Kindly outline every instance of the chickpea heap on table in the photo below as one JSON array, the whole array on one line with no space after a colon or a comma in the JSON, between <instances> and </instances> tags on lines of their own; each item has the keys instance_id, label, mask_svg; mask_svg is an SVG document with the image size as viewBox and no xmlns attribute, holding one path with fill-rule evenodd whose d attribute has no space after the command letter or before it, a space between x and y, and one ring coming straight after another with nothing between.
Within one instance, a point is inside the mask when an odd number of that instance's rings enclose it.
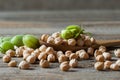
<instances>
[{"instance_id":1,"label":"chickpea heap on table","mask_svg":"<svg viewBox=\"0 0 120 80\"><path fill-rule=\"evenodd\" d=\"M8 66L11 67L17 67L20 69L29 69L31 65L32 64L37 63L35 62L39 61L39 66L42 68L48 68L52 65L49 63L58 62L59 64L60 70L64 71L68 71L69 69L78 67L79 61L84 60L88 60L92 57L94 57L95 61L94 68L97 70L120 70L120 59L119 59L115 62L112 61L112 57L111 53L107 51L106 47L101 45L98 49L94 49L93 47L90 47L96 43L96 42L94 38L89 36L86 34L85 34L83 29L79 28L79 26L77 25L72 25L66 28L67 29L60 31L62 32L56 32L50 35L51 34L45 34L41 35L40 40L47 43L54 44L58 46L61 45L76 46L82 47L86 46L89 48L85 49L81 49L73 52L74 51L69 50L63 51L59 50L55 50L53 47L44 45L40 45L41 46L37 47L39 45L35 42L36 40L38 43L37 39L34 39L33 42L38 45L37 46L35 44L34 46L30 45L26 44L28 45L19 46L19 47L14 46L14 50L12 49L10 49L6 51L4 56L3 57L3 62L8 63ZM23 58L21 62L18 65L18 62L14 60L12 60L12 57L21 57ZM116 57L120 58L120 49L116 49L118 50L114 50L114 53Z\"/></svg>"}]
</instances>

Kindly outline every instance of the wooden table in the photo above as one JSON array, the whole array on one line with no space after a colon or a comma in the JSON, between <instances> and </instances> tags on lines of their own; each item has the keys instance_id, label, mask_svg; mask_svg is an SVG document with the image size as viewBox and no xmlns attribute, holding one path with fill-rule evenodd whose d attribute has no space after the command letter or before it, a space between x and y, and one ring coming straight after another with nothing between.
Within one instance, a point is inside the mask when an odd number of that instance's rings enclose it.
<instances>
[{"instance_id":1,"label":"wooden table","mask_svg":"<svg viewBox=\"0 0 120 80\"><path fill-rule=\"evenodd\" d=\"M30 70L21 70L16 67L14 68L8 67L7 64L2 62L2 57L3 55L1 53L0 58L0 80L120 80L120 71L96 71L93 66L93 65L95 61L93 60L87 60L79 61L79 67L77 68L71 68L70 71L66 72L61 71L59 68L59 64L57 63L51 63L50 65L51 67L46 69L42 68L39 67L38 63L32 64ZM84 27L86 31L92 32L94 37L97 39L120 39L120 22L118 21L101 21L95 22L97 21L88 22L90 21L78 22L80 21L72 22L54 22L56 21L51 22L47 21L48 22L43 22L25 21L6 21L2 20L1 22L0 20L0 34L3 36L13 36L17 34L33 34L39 37L41 34L46 33L50 33L48 34L64 29L67 25L72 24L77 24L82 25L83 29ZM11 58L17 60L19 63L22 59L20 58ZM115 60L116 60L116 58L112 58ZM112 55L114 56L113 53Z\"/></svg>"}]
</instances>

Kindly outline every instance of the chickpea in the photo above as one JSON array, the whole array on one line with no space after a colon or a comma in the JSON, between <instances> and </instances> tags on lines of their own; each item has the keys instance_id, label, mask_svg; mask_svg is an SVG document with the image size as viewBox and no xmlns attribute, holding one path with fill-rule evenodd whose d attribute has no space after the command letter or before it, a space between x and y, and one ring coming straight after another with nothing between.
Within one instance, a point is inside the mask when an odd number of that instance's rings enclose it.
<instances>
[{"instance_id":1,"label":"chickpea","mask_svg":"<svg viewBox=\"0 0 120 80\"><path fill-rule=\"evenodd\" d=\"M7 55L4 55L2 59L3 59L3 62L7 63L11 61L11 57Z\"/></svg>"},{"instance_id":2,"label":"chickpea","mask_svg":"<svg viewBox=\"0 0 120 80\"><path fill-rule=\"evenodd\" d=\"M39 64L42 68L48 68L50 65L48 61L46 60L44 60L42 59Z\"/></svg>"},{"instance_id":3,"label":"chickpea","mask_svg":"<svg viewBox=\"0 0 120 80\"><path fill-rule=\"evenodd\" d=\"M16 56L18 57L22 57L23 55L23 51L25 50L21 48L17 48L16 51Z\"/></svg>"},{"instance_id":4,"label":"chickpea","mask_svg":"<svg viewBox=\"0 0 120 80\"><path fill-rule=\"evenodd\" d=\"M71 54L70 55L69 60L73 59L77 59L78 57L79 56L74 53L73 53Z\"/></svg>"},{"instance_id":5,"label":"chickpea","mask_svg":"<svg viewBox=\"0 0 120 80\"><path fill-rule=\"evenodd\" d=\"M47 40L49 36L48 34L44 34L40 37L40 41L41 40L45 42L47 42Z\"/></svg>"},{"instance_id":6,"label":"chickpea","mask_svg":"<svg viewBox=\"0 0 120 80\"><path fill-rule=\"evenodd\" d=\"M90 47L87 49L87 53L92 56L94 55L94 48Z\"/></svg>"},{"instance_id":7,"label":"chickpea","mask_svg":"<svg viewBox=\"0 0 120 80\"><path fill-rule=\"evenodd\" d=\"M37 59L40 54L40 52L36 51L32 52L31 55L35 56Z\"/></svg>"},{"instance_id":8,"label":"chickpea","mask_svg":"<svg viewBox=\"0 0 120 80\"><path fill-rule=\"evenodd\" d=\"M63 39L60 37L58 37L54 39L55 44L57 45L61 45L63 43Z\"/></svg>"},{"instance_id":9,"label":"chickpea","mask_svg":"<svg viewBox=\"0 0 120 80\"><path fill-rule=\"evenodd\" d=\"M79 46L83 46L84 45L84 41L80 38L81 39L78 39L76 44Z\"/></svg>"},{"instance_id":10,"label":"chickpea","mask_svg":"<svg viewBox=\"0 0 120 80\"><path fill-rule=\"evenodd\" d=\"M76 40L73 38L69 39L68 40L68 45L73 46L77 45L76 44Z\"/></svg>"},{"instance_id":11,"label":"chickpea","mask_svg":"<svg viewBox=\"0 0 120 80\"><path fill-rule=\"evenodd\" d=\"M14 52L16 51L9 49L11 50L6 51L6 55L8 55L12 57L14 57L16 53Z\"/></svg>"},{"instance_id":12,"label":"chickpea","mask_svg":"<svg viewBox=\"0 0 120 80\"><path fill-rule=\"evenodd\" d=\"M97 57L98 55L102 55L102 52L98 50L95 50L94 55L94 57Z\"/></svg>"},{"instance_id":13,"label":"chickpea","mask_svg":"<svg viewBox=\"0 0 120 80\"><path fill-rule=\"evenodd\" d=\"M54 54L54 49L51 47L47 47L46 51L44 51L48 54Z\"/></svg>"},{"instance_id":14,"label":"chickpea","mask_svg":"<svg viewBox=\"0 0 120 80\"><path fill-rule=\"evenodd\" d=\"M103 55L106 60L110 60L111 58L111 54L108 52L103 52Z\"/></svg>"},{"instance_id":15,"label":"chickpea","mask_svg":"<svg viewBox=\"0 0 120 80\"><path fill-rule=\"evenodd\" d=\"M47 47L45 45L41 45L39 48L39 49L41 52L46 51Z\"/></svg>"},{"instance_id":16,"label":"chickpea","mask_svg":"<svg viewBox=\"0 0 120 80\"><path fill-rule=\"evenodd\" d=\"M75 52L75 54L79 56L80 53L82 52L86 52L86 51L82 49Z\"/></svg>"},{"instance_id":17,"label":"chickpea","mask_svg":"<svg viewBox=\"0 0 120 80\"><path fill-rule=\"evenodd\" d=\"M17 66L17 62L14 60L13 60L9 62L8 65L10 67L16 67Z\"/></svg>"},{"instance_id":18,"label":"chickpea","mask_svg":"<svg viewBox=\"0 0 120 80\"><path fill-rule=\"evenodd\" d=\"M70 67L74 68L78 66L78 61L75 59L71 59L69 63Z\"/></svg>"},{"instance_id":19,"label":"chickpea","mask_svg":"<svg viewBox=\"0 0 120 80\"><path fill-rule=\"evenodd\" d=\"M96 40L92 37L91 36L90 40L92 43L92 44L96 43Z\"/></svg>"},{"instance_id":20,"label":"chickpea","mask_svg":"<svg viewBox=\"0 0 120 80\"><path fill-rule=\"evenodd\" d=\"M115 63L120 67L120 59L118 59Z\"/></svg>"},{"instance_id":21,"label":"chickpea","mask_svg":"<svg viewBox=\"0 0 120 80\"><path fill-rule=\"evenodd\" d=\"M68 71L70 68L69 64L66 60L64 63L63 61L60 65L60 70L64 71Z\"/></svg>"},{"instance_id":22,"label":"chickpea","mask_svg":"<svg viewBox=\"0 0 120 80\"><path fill-rule=\"evenodd\" d=\"M58 60L60 63L68 60L68 57L64 56L66 55L62 55L58 57Z\"/></svg>"},{"instance_id":23,"label":"chickpea","mask_svg":"<svg viewBox=\"0 0 120 80\"><path fill-rule=\"evenodd\" d=\"M47 44L48 43L54 44L55 42L54 43L54 38L50 36L49 36L47 40Z\"/></svg>"},{"instance_id":24,"label":"chickpea","mask_svg":"<svg viewBox=\"0 0 120 80\"><path fill-rule=\"evenodd\" d=\"M23 55L23 58L25 61L27 57L31 55L28 53L27 53Z\"/></svg>"},{"instance_id":25,"label":"chickpea","mask_svg":"<svg viewBox=\"0 0 120 80\"><path fill-rule=\"evenodd\" d=\"M65 52L65 56L70 57L70 56L72 53L73 52L69 50Z\"/></svg>"},{"instance_id":26,"label":"chickpea","mask_svg":"<svg viewBox=\"0 0 120 80\"><path fill-rule=\"evenodd\" d=\"M56 60L56 59L55 55L51 54L50 53L47 57L47 61L50 62L55 62Z\"/></svg>"},{"instance_id":27,"label":"chickpea","mask_svg":"<svg viewBox=\"0 0 120 80\"><path fill-rule=\"evenodd\" d=\"M113 63L110 61L105 61L104 64L104 69L110 69L110 65Z\"/></svg>"},{"instance_id":28,"label":"chickpea","mask_svg":"<svg viewBox=\"0 0 120 80\"><path fill-rule=\"evenodd\" d=\"M41 52L38 57L39 60L43 59L44 60L48 59L47 58L47 54L45 52Z\"/></svg>"},{"instance_id":29,"label":"chickpea","mask_svg":"<svg viewBox=\"0 0 120 80\"><path fill-rule=\"evenodd\" d=\"M83 51L83 53L82 51L79 55L80 59L89 59L89 57L88 53L87 53Z\"/></svg>"},{"instance_id":30,"label":"chickpea","mask_svg":"<svg viewBox=\"0 0 120 80\"><path fill-rule=\"evenodd\" d=\"M81 37L83 41L85 39L85 35L84 34L80 34L80 39Z\"/></svg>"},{"instance_id":31,"label":"chickpea","mask_svg":"<svg viewBox=\"0 0 120 80\"><path fill-rule=\"evenodd\" d=\"M110 69L115 71L119 70L119 66L116 64L114 63L110 65Z\"/></svg>"},{"instance_id":32,"label":"chickpea","mask_svg":"<svg viewBox=\"0 0 120 80\"><path fill-rule=\"evenodd\" d=\"M104 70L104 62L96 62L94 65L94 67L95 69L101 71L99 70Z\"/></svg>"},{"instance_id":33,"label":"chickpea","mask_svg":"<svg viewBox=\"0 0 120 80\"><path fill-rule=\"evenodd\" d=\"M18 66L19 69L29 69L30 66L28 62L24 61L21 61Z\"/></svg>"},{"instance_id":34,"label":"chickpea","mask_svg":"<svg viewBox=\"0 0 120 80\"><path fill-rule=\"evenodd\" d=\"M120 49L116 49L115 51L114 49L114 53L116 57L120 58Z\"/></svg>"},{"instance_id":35,"label":"chickpea","mask_svg":"<svg viewBox=\"0 0 120 80\"><path fill-rule=\"evenodd\" d=\"M102 53L106 51L106 47L104 46L100 46L99 49L99 51L103 52Z\"/></svg>"},{"instance_id":36,"label":"chickpea","mask_svg":"<svg viewBox=\"0 0 120 80\"><path fill-rule=\"evenodd\" d=\"M28 47L27 46L26 51L27 49L30 54L34 51L34 49Z\"/></svg>"},{"instance_id":37,"label":"chickpea","mask_svg":"<svg viewBox=\"0 0 120 80\"><path fill-rule=\"evenodd\" d=\"M51 35L51 36L55 38L60 37L60 32L56 32Z\"/></svg>"},{"instance_id":38,"label":"chickpea","mask_svg":"<svg viewBox=\"0 0 120 80\"><path fill-rule=\"evenodd\" d=\"M85 36L84 44L87 46L91 46L92 44L92 43L89 36Z\"/></svg>"},{"instance_id":39,"label":"chickpea","mask_svg":"<svg viewBox=\"0 0 120 80\"><path fill-rule=\"evenodd\" d=\"M27 57L26 60L28 63L35 63L36 59L36 57L32 55L31 55Z\"/></svg>"},{"instance_id":40,"label":"chickpea","mask_svg":"<svg viewBox=\"0 0 120 80\"><path fill-rule=\"evenodd\" d=\"M105 61L103 60L105 60L103 55L99 55L96 57L96 61L103 62Z\"/></svg>"},{"instance_id":41,"label":"chickpea","mask_svg":"<svg viewBox=\"0 0 120 80\"><path fill-rule=\"evenodd\" d=\"M57 51L57 58L61 56L62 55L64 55L62 51Z\"/></svg>"}]
</instances>

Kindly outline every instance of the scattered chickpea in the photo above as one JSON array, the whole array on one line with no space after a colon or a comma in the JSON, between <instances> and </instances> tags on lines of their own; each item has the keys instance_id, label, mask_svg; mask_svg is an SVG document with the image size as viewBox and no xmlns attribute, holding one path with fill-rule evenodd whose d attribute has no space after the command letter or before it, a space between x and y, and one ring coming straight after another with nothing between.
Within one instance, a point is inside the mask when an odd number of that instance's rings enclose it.
<instances>
[{"instance_id":1,"label":"scattered chickpea","mask_svg":"<svg viewBox=\"0 0 120 80\"><path fill-rule=\"evenodd\" d=\"M70 67L72 67L73 68L78 66L78 61L75 59L71 59L69 63Z\"/></svg>"},{"instance_id":2,"label":"scattered chickpea","mask_svg":"<svg viewBox=\"0 0 120 80\"><path fill-rule=\"evenodd\" d=\"M48 68L50 66L48 61L46 60L42 60L44 59L40 60L39 65L43 68Z\"/></svg>"},{"instance_id":3,"label":"scattered chickpea","mask_svg":"<svg viewBox=\"0 0 120 80\"><path fill-rule=\"evenodd\" d=\"M102 55L102 52L98 50L95 50L94 55L94 57L97 57L98 55Z\"/></svg>"},{"instance_id":4,"label":"scattered chickpea","mask_svg":"<svg viewBox=\"0 0 120 80\"><path fill-rule=\"evenodd\" d=\"M85 46L91 46L92 44L91 40L89 39L85 39L84 42Z\"/></svg>"},{"instance_id":5,"label":"scattered chickpea","mask_svg":"<svg viewBox=\"0 0 120 80\"><path fill-rule=\"evenodd\" d=\"M55 44L57 45L61 45L63 43L63 39L60 37L58 37L54 39Z\"/></svg>"},{"instance_id":6,"label":"scattered chickpea","mask_svg":"<svg viewBox=\"0 0 120 80\"><path fill-rule=\"evenodd\" d=\"M79 56L80 53L83 52L87 52L83 49L79 50L74 53Z\"/></svg>"},{"instance_id":7,"label":"scattered chickpea","mask_svg":"<svg viewBox=\"0 0 120 80\"><path fill-rule=\"evenodd\" d=\"M11 57L7 55L4 55L2 59L3 59L3 62L7 63L11 61Z\"/></svg>"},{"instance_id":8,"label":"scattered chickpea","mask_svg":"<svg viewBox=\"0 0 120 80\"><path fill-rule=\"evenodd\" d=\"M60 37L60 32L56 32L51 35L51 36L55 38Z\"/></svg>"},{"instance_id":9,"label":"scattered chickpea","mask_svg":"<svg viewBox=\"0 0 120 80\"><path fill-rule=\"evenodd\" d=\"M17 48L16 51L16 56L18 57L22 57L23 55L23 51L25 50L21 48Z\"/></svg>"},{"instance_id":10,"label":"scattered chickpea","mask_svg":"<svg viewBox=\"0 0 120 80\"><path fill-rule=\"evenodd\" d=\"M105 59L103 55L98 55L95 59L97 60L95 61L104 62Z\"/></svg>"},{"instance_id":11,"label":"scattered chickpea","mask_svg":"<svg viewBox=\"0 0 120 80\"><path fill-rule=\"evenodd\" d=\"M96 62L94 65L94 67L95 69L101 71L99 70L104 70L104 62Z\"/></svg>"},{"instance_id":12,"label":"scattered chickpea","mask_svg":"<svg viewBox=\"0 0 120 80\"><path fill-rule=\"evenodd\" d=\"M68 57L64 56L66 55L62 55L58 57L58 60L60 63L68 60Z\"/></svg>"},{"instance_id":13,"label":"scattered chickpea","mask_svg":"<svg viewBox=\"0 0 120 80\"><path fill-rule=\"evenodd\" d=\"M83 53L82 51L79 55L80 59L89 59L89 57L88 53L87 53L83 51Z\"/></svg>"},{"instance_id":14,"label":"scattered chickpea","mask_svg":"<svg viewBox=\"0 0 120 80\"><path fill-rule=\"evenodd\" d=\"M116 64L114 63L110 65L110 69L115 71L119 70L119 66Z\"/></svg>"},{"instance_id":15,"label":"scattered chickpea","mask_svg":"<svg viewBox=\"0 0 120 80\"><path fill-rule=\"evenodd\" d=\"M69 62L65 61L66 62L62 62L60 65L60 70L64 71L68 71L70 69Z\"/></svg>"},{"instance_id":16,"label":"scattered chickpea","mask_svg":"<svg viewBox=\"0 0 120 80\"><path fill-rule=\"evenodd\" d=\"M79 56L74 53L72 53L71 55L70 53L69 60L73 59L77 59L78 57Z\"/></svg>"},{"instance_id":17,"label":"scattered chickpea","mask_svg":"<svg viewBox=\"0 0 120 80\"><path fill-rule=\"evenodd\" d=\"M47 44L48 43L54 44L55 42L54 41L54 37L49 36L47 40Z\"/></svg>"},{"instance_id":18,"label":"scattered chickpea","mask_svg":"<svg viewBox=\"0 0 120 80\"><path fill-rule=\"evenodd\" d=\"M68 40L68 45L73 46L77 45L76 44L76 40L73 38L69 39Z\"/></svg>"},{"instance_id":19,"label":"scattered chickpea","mask_svg":"<svg viewBox=\"0 0 120 80\"><path fill-rule=\"evenodd\" d=\"M115 63L120 67L120 59L118 59Z\"/></svg>"},{"instance_id":20,"label":"scattered chickpea","mask_svg":"<svg viewBox=\"0 0 120 80\"><path fill-rule=\"evenodd\" d=\"M35 56L37 59L40 54L40 51L36 50L32 52L31 55Z\"/></svg>"},{"instance_id":21,"label":"scattered chickpea","mask_svg":"<svg viewBox=\"0 0 120 80\"><path fill-rule=\"evenodd\" d=\"M43 59L44 60L48 59L47 58L47 54L45 52L41 52L38 57L39 60Z\"/></svg>"},{"instance_id":22,"label":"scattered chickpea","mask_svg":"<svg viewBox=\"0 0 120 80\"><path fill-rule=\"evenodd\" d=\"M103 52L102 56L103 55L105 59L106 60L110 60L111 58L111 54L108 52Z\"/></svg>"},{"instance_id":23,"label":"scattered chickpea","mask_svg":"<svg viewBox=\"0 0 120 80\"><path fill-rule=\"evenodd\" d=\"M115 51L114 49L114 53L116 57L120 58L120 49L116 49Z\"/></svg>"},{"instance_id":24,"label":"scattered chickpea","mask_svg":"<svg viewBox=\"0 0 120 80\"><path fill-rule=\"evenodd\" d=\"M35 63L36 59L36 57L32 55L31 55L27 57L26 60L28 63Z\"/></svg>"},{"instance_id":25,"label":"scattered chickpea","mask_svg":"<svg viewBox=\"0 0 120 80\"><path fill-rule=\"evenodd\" d=\"M57 58L61 56L62 55L64 55L62 51L57 51L56 55L57 53Z\"/></svg>"},{"instance_id":26,"label":"scattered chickpea","mask_svg":"<svg viewBox=\"0 0 120 80\"><path fill-rule=\"evenodd\" d=\"M23 58L25 61L27 57L31 55L28 53L27 53L23 55Z\"/></svg>"},{"instance_id":27,"label":"scattered chickpea","mask_svg":"<svg viewBox=\"0 0 120 80\"><path fill-rule=\"evenodd\" d=\"M104 46L100 46L99 49L99 51L103 52L101 53L106 52L106 47Z\"/></svg>"},{"instance_id":28,"label":"scattered chickpea","mask_svg":"<svg viewBox=\"0 0 120 80\"><path fill-rule=\"evenodd\" d=\"M40 37L40 41L41 40L45 42L47 42L47 40L49 36L48 34L44 34Z\"/></svg>"},{"instance_id":29,"label":"scattered chickpea","mask_svg":"<svg viewBox=\"0 0 120 80\"><path fill-rule=\"evenodd\" d=\"M19 69L29 69L30 66L28 62L26 61L21 61L18 66Z\"/></svg>"},{"instance_id":30,"label":"scattered chickpea","mask_svg":"<svg viewBox=\"0 0 120 80\"><path fill-rule=\"evenodd\" d=\"M94 48L90 47L87 49L87 53L92 56L94 55Z\"/></svg>"},{"instance_id":31,"label":"scattered chickpea","mask_svg":"<svg viewBox=\"0 0 120 80\"><path fill-rule=\"evenodd\" d=\"M44 51L48 54L54 54L54 49L51 47L47 47L46 51Z\"/></svg>"},{"instance_id":32,"label":"scattered chickpea","mask_svg":"<svg viewBox=\"0 0 120 80\"><path fill-rule=\"evenodd\" d=\"M92 43L92 44L96 43L96 40L92 37L91 36L90 40Z\"/></svg>"},{"instance_id":33,"label":"scattered chickpea","mask_svg":"<svg viewBox=\"0 0 120 80\"><path fill-rule=\"evenodd\" d=\"M41 52L46 51L47 47L45 45L41 45L39 48L39 49Z\"/></svg>"},{"instance_id":34,"label":"scattered chickpea","mask_svg":"<svg viewBox=\"0 0 120 80\"><path fill-rule=\"evenodd\" d=\"M12 57L14 57L16 53L14 52L16 51L9 49L11 50L6 51L6 55L8 55Z\"/></svg>"},{"instance_id":35,"label":"scattered chickpea","mask_svg":"<svg viewBox=\"0 0 120 80\"><path fill-rule=\"evenodd\" d=\"M113 63L110 61L105 61L104 64L104 69L110 69L110 65Z\"/></svg>"},{"instance_id":36,"label":"scattered chickpea","mask_svg":"<svg viewBox=\"0 0 120 80\"><path fill-rule=\"evenodd\" d=\"M81 39L78 39L76 44L79 46L83 46L84 45L84 41L80 38Z\"/></svg>"},{"instance_id":37,"label":"scattered chickpea","mask_svg":"<svg viewBox=\"0 0 120 80\"><path fill-rule=\"evenodd\" d=\"M23 50L23 54L22 55L28 54L32 54L27 50Z\"/></svg>"},{"instance_id":38,"label":"scattered chickpea","mask_svg":"<svg viewBox=\"0 0 120 80\"><path fill-rule=\"evenodd\" d=\"M55 55L51 54L50 53L47 57L47 61L50 62L55 62L56 60L56 59Z\"/></svg>"},{"instance_id":39,"label":"scattered chickpea","mask_svg":"<svg viewBox=\"0 0 120 80\"><path fill-rule=\"evenodd\" d=\"M72 53L73 52L69 50L65 52L65 56L70 57L70 56Z\"/></svg>"},{"instance_id":40,"label":"scattered chickpea","mask_svg":"<svg viewBox=\"0 0 120 80\"><path fill-rule=\"evenodd\" d=\"M10 67L16 67L17 66L17 62L14 60L13 60L9 62L8 65Z\"/></svg>"}]
</instances>

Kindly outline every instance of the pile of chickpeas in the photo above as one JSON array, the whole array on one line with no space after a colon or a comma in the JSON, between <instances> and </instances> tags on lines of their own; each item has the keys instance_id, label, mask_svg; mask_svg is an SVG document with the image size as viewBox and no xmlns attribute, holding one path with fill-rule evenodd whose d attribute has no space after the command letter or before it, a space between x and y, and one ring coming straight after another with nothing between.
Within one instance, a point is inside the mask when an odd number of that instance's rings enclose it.
<instances>
[{"instance_id":1,"label":"pile of chickpeas","mask_svg":"<svg viewBox=\"0 0 120 80\"><path fill-rule=\"evenodd\" d=\"M69 50L65 51L66 52L61 51L57 51L52 48L54 47L49 47L45 45L41 45L39 48L35 49L29 48L25 46L17 47L15 47L15 50L10 50L6 51L5 55L3 57L3 62L8 63L8 66L11 67L18 67L20 69L28 69L30 68L30 64L36 63L36 61L39 61L39 66L42 68L49 68L51 66L50 63L57 62L59 63L59 66L60 70L64 71L68 71L70 68L74 68L78 67L78 61L84 60L88 60L91 58L89 57L94 57L95 61L94 68L97 70L120 70L120 59L113 63L111 60L112 60L112 56L110 52L107 52L107 50L105 46L101 46L97 49L95 50L94 48L90 47L87 48L87 50L82 49L77 51L73 52ZM63 45L80 46L90 46L94 44L95 43L95 39L92 37L87 36L82 34L76 39L73 38L66 40L60 37L60 33L58 32L54 33L52 35L44 34L40 37L40 40L45 41L43 42L55 44L59 46L59 45ZM20 63L16 62L18 61L12 60L12 57L21 57L23 58L21 62ZM114 50L114 53L116 57L120 58L120 49L116 49L118 50Z\"/></svg>"}]
</instances>

